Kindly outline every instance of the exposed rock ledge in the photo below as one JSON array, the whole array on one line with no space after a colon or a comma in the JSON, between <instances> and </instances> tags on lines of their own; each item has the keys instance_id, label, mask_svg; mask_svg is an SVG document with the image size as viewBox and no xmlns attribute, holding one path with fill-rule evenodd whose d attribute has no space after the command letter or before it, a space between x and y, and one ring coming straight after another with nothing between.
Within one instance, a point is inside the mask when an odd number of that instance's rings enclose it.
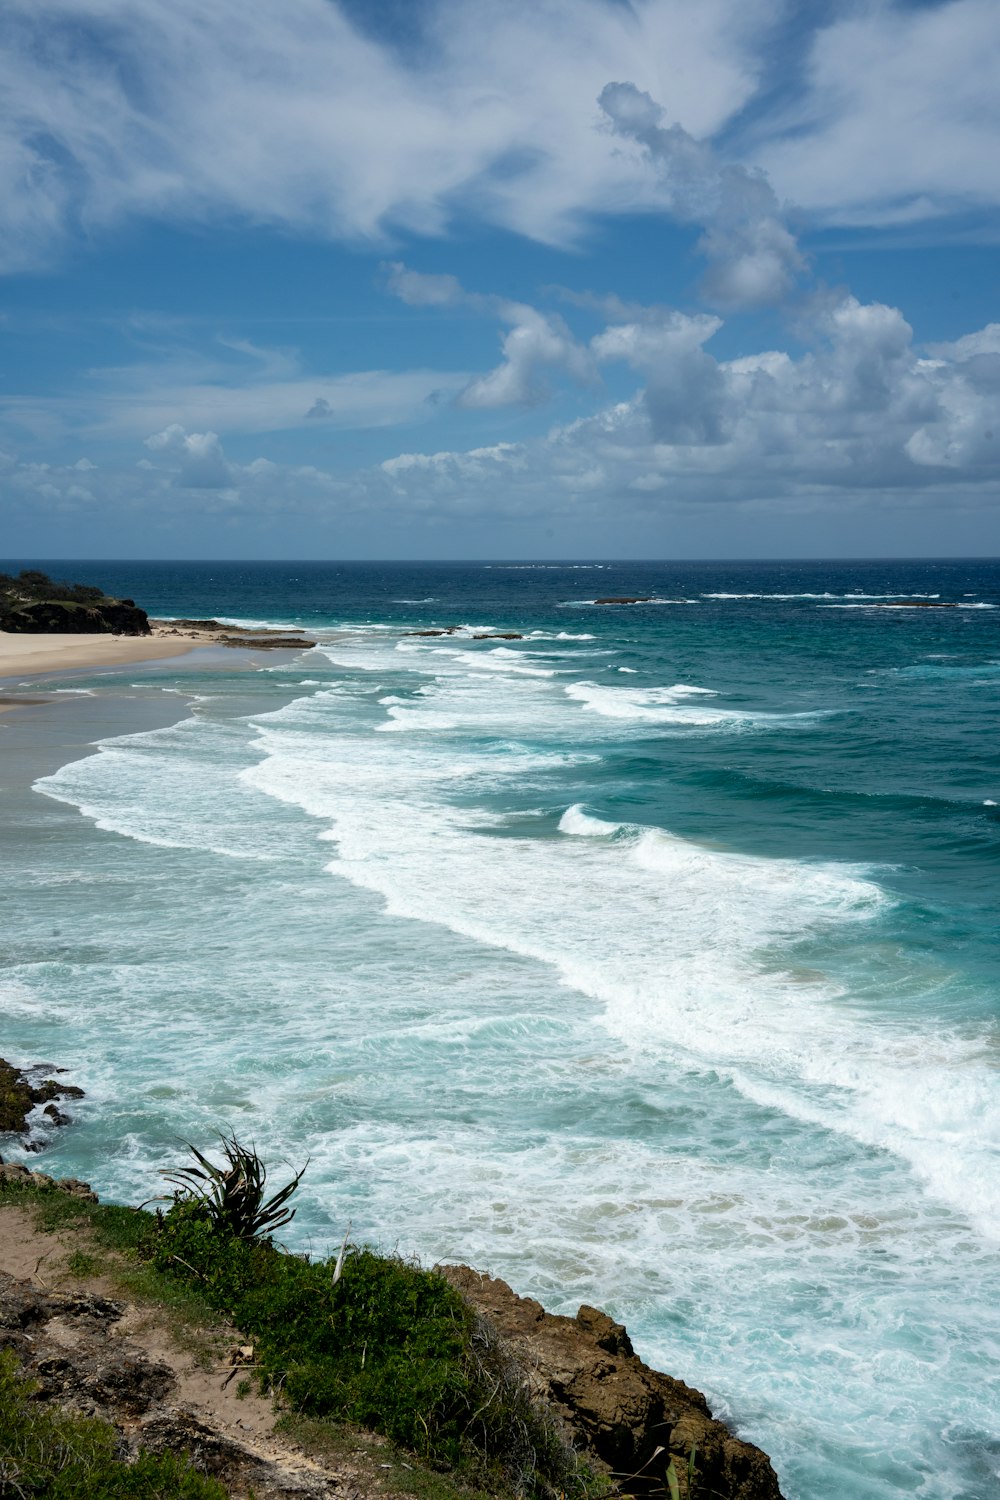
<instances>
[{"instance_id":1,"label":"exposed rock ledge","mask_svg":"<svg viewBox=\"0 0 1000 1500\"><path fill-rule=\"evenodd\" d=\"M290 649L302 651L316 646L316 640L308 638L298 629L249 628L226 625L214 619L155 619L150 621L152 634L159 637L175 636L204 645L219 645L223 647L257 650Z\"/></svg>"},{"instance_id":2,"label":"exposed rock ledge","mask_svg":"<svg viewBox=\"0 0 1000 1500\"><path fill-rule=\"evenodd\" d=\"M22 1070L0 1057L0 1133L28 1134L30 1126L30 1115L39 1105L49 1124L58 1126L69 1123L69 1117L59 1109L54 1101L85 1097L83 1089L42 1075L47 1072L64 1073L65 1069L39 1065ZM30 1150L41 1150L43 1144L30 1140L22 1143Z\"/></svg>"},{"instance_id":3,"label":"exposed rock ledge","mask_svg":"<svg viewBox=\"0 0 1000 1500\"><path fill-rule=\"evenodd\" d=\"M781 1500L777 1478L767 1456L759 1448L734 1436L724 1424L713 1419L705 1396L681 1382L649 1368L635 1353L625 1327L591 1306L581 1306L575 1318L548 1314L536 1300L520 1297L504 1282L464 1266L440 1266L441 1273L496 1325L529 1375L537 1394L558 1413L595 1467L614 1475L622 1492L665 1495L664 1470L672 1455L684 1495L687 1462L693 1447L700 1491L734 1500Z\"/></svg>"},{"instance_id":4,"label":"exposed rock ledge","mask_svg":"<svg viewBox=\"0 0 1000 1500\"><path fill-rule=\"evenodd\" d=\"M133 1307L95 1292L51 1290L0 1272L0 1348L10 1348L36 1387L34 1400L58 1404L110 1423L118 1435L120 1458L134 1458L140 1452L188 1454L197 1469L222 1481L231 1496L259 1500L359 1500L378 1491L358 1482L355 1474L329 1472L289 1444L259 1432L247 1431L219 1378L195 1380L176 1350L154 1336L152 1346ZM231 1374L237 1374L245 1351L233 1349ZM0 1494L5 1494L3 1459L0 1455Z\"/></svg>"}]
</instances>

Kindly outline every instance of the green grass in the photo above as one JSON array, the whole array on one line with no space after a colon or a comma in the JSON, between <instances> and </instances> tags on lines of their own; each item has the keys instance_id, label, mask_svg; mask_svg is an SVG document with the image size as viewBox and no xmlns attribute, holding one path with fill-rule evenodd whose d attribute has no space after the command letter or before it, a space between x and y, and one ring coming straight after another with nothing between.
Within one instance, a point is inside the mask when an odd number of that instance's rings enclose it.
<instances>
[{"instance_id":1,"label":"green grass","mask_svg":"<svg viewBox=\"0 0 1000 1500\"><path fill-rule=\"evenodd\" d=\"M413 1494L420 1500L455 1500L481 1493L590 1500L608 1493L608 1482L584 1469L547 1412L530 1399L521 1372L494 1331L441 1276L401 1259L362 1248L349 1250L336 1283L333 1261L310 1261L281 1251L268 1240L248 1242L220 1235L195 1202L178 1202L165 1214L82 1202L56 1190L0 1182L0 1199L33 1208L40 1230L74 1230L77 1247L70 1261L71 1274L107 1272L137 1300L166 1308L173 1324L200 1330L203 1343L222 1314L255 1346L255 1379L278 1398L287 1415L329 1443L339 1431L367 1429L386 1438L403 1457L379 1473L379 1486L390 1493Z\"/></svg>"},{"instance_id":2,"label":"green grass","mask_svg":"<svg viewBox=\"0 0 1000 1500\"><path fill-rule=\"evenodd\" d=\"M201 1204L186 1200L158 1217L153 1266L197 1286L199 1293L254 1341L257 1378L302 1415L349 1422L379 1433L433 1465L458 1471L479 1485L524 1494L586 1495L587 1479L550 1417L529 1398L523 1379L498 1337L443 1277L404 1260L361 1248L348 1253L338 1281L331 1261L312 1262L281 1252L269 1241L221 1237Z\"/></svg>"},{"instance_id":3,"label":"green grass","mask_svg":"<svg viewBox=\"0 0 1000 1500\"><path fill-rule=\"evenodd\" d=\"M0 1351L0 1494L49 1500L226 1500L227 1492L221 1484L197 1473L185 1459L141 1453L132 1464L117 1458L119 1439L114 1429L101 1421L68 1413L32 1399L34 1385L19 1374L15 1357L11 1351Z\"/></svg>"},{"instance_id":4,"label":"green grass","mask_svg":"<svg viewBox=\"0 0 1000 1500\"><path fill-rule=\"evenodd\" d=\"M276 1424L276 1432L287 1436L312 1457L342 1471L360 1461L367 1470L377 1473L377 1489L384 1496L413 1496L420 1500L495 1500L495 1493L475 1487L454 1473L435 1470L416 1460L415 1455L387 1444L383 1439L360 1430L352 1425L327 1418L309 1418L293 1412L285 1412Z\"/></svg>"}]
</instances>

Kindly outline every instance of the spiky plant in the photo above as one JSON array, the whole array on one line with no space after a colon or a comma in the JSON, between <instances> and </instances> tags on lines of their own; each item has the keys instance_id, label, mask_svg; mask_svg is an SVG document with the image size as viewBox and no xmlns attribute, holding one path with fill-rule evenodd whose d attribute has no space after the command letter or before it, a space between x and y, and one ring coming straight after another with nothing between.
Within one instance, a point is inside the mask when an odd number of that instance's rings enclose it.
<instances>
[{"instance_id":1,"label":"spiky plant","mask_svg":"<svg viewBox=\"0 0 1000 1500\"><path fill-rule=\"evenodd\" d=\"M269 1235L292 1220L296 1211L285 1206L296 1189L308 1165L308 1161L283 1188L266 1199L267 1170L252 1144L248 1147L239 1142L234 1134L219 1133L224 1165L216 1165L191 1144L186 1143L199 1165L164 1171L162 1175L180 1190L174 1194L178 1200L197 1203L205 1212L215 1229L227 1236L250 1241Z\"/></svg>"}]
</instances>

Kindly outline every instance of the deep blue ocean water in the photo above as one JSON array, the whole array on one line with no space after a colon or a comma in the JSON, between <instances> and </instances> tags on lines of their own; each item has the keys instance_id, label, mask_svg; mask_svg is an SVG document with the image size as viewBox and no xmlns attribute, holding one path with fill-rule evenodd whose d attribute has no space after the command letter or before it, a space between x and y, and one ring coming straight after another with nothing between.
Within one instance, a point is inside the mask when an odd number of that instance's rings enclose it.
<instances>
[{"instance_id":1,"label":"deep blue ocean water","mask_svg":"<svg viewBox=\"0 0 1000 1500\"><path fill-rule=\"evenodd\" d=\"M135 598L153 614L307 626L320 646L252 669L223 652L53 680L101 747L44 776L6 815L0 979L6 1055L72 1063L89 1092L80 1124L51 1143L50 1169L86 1176L105 1194L145 1199L182 1138L210 1145L213 1130L232 1125L274 1159L311 1160L290 1242L320 1251L353 1236L490 1269L557 1311L596 1301L624 1320L644 1357L705 1390L716 1409L772 1455L789 1500L989 1500L1000 1492L1000 1053L1000 881L1000 563L927 561L776 564L45 564ZM649 596L645 605L596 605L597 597ZM27 732L4 715L0 744Z\"/></svg>"}]
</instances>

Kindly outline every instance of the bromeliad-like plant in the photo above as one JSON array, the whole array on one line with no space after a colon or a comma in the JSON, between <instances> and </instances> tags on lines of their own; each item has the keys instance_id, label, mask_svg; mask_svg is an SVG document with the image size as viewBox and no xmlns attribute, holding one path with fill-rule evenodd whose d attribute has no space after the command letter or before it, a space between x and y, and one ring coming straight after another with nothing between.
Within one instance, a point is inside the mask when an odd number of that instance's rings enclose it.
<instances>
[{"instance_id":1,"label":"bromeliad-like plant","mask_svg":"<svg viewBox=\"0 0 1000 1500\"><path fill-rule=\"evenodd\" d=\"M268 1235L291 1221L296 1210L285 1207L309 1165L308 1161L283 1188L266 1199L267 1170L252 1144L247 1148L234 1135L221 1133L220 1140L225 1163L217 1166L188 1142L188 1148L200 1165L164 1171L162 1175L176 1185L175 1200L197 1205L220 1234L245 1241L252 1241Z\"/></svg>"}]
</instances>

